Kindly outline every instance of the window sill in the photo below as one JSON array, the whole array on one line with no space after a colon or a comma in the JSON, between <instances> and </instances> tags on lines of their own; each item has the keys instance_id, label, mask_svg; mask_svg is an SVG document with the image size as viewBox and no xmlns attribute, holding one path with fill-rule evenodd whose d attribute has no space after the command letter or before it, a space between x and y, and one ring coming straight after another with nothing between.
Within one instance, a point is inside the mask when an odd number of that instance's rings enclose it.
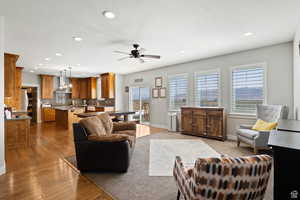
<instances>
[{"instance_id":1,"label":"window sill","mask_svg":"<svg viewBox=\"0 0 300 200\"><path fill-rule=\"evenodd\" d=\"M228 116L228 118L245 119L256 119L256 114L239 113L229 113Z\"/></svg>"}]
</instances>

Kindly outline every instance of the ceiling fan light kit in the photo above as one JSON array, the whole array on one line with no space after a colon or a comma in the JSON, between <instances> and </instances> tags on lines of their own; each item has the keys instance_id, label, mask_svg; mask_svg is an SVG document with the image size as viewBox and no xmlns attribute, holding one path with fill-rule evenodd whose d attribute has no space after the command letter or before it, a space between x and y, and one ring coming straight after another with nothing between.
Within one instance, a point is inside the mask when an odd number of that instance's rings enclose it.
<instances>
[{"instance_id":1,"label":"ceiling fan light kit","mask_svg":"<svg viewBox=\"0 0 300 200\"><path fill-rule=\"evenodd\" d=\"M117 60L120 61L124 60L128 58L133 58L138 59L140 63L144 63L146 61L142 58L160 59L162 57L159 55L151 55L143 54L141 53L147 50L143 48L142 47L141 49L139 44L133 44L133 48L135 48L129 53L121 51L113 51L116 53L127 55L126 57L123 57Z\"/></svg>"}]
</instances>

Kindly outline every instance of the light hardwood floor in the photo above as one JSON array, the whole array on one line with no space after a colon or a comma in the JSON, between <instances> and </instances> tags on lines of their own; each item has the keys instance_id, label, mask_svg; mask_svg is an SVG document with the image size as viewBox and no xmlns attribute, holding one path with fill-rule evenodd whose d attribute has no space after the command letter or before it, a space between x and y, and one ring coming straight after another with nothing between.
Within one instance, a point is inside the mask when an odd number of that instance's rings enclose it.
<instances>
[{"instance_id":1,"label":"light hardwood floor","mask_svg":"<svg viewBox=\"0 0 300 200\"><path fill-rule=\"evenodd\" d=\"M110 196L82 175L65 161L64 158L75 154L73 140L72 132L56 127L55 123L44 123L31 126L31 137L32 147L6 151L6 167L7 173L0 177L0 199L11 200L28 200L51 200L53 199L58 200L88 199L107 200L113 200ZM165 129L156 128L143 125L138 125L137 130L137 136L139 137L164 131Z\"/></svg>"}]
</instances>

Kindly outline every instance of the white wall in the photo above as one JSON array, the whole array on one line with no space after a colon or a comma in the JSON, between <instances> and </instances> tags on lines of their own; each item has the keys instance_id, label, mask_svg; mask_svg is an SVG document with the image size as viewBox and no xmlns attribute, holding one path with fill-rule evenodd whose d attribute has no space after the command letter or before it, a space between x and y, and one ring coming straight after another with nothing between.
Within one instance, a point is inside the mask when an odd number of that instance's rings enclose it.
<instances>
[{"instance_id":1,"label":"white wall","mask_svg":"<svg viewBox=\"0 0 300 200\"><path fill-rule=\"evenodd\" d=\"M124 82L123 77L123 75L117 74L116 73L115 82L115 109L118 111L120 111L124 109L123 90L124 92L123 80Z\"/></svg>"},{"instance_id":2,"label":"white wall","mask_svg":"<svg viewBox=\"0 0 300 200\"><path fill-rule=\"evenodd\" d=\"M293 82L294 90L294 101L295 119L299 120L300 118L300 51L299 47L300 41L300 23L296 31L294 39L294 62L293 75L294 75L293 79L294 83Z\"/></svg>"},{"instance_id":3,"label":"white wall","mask_svg":"<svg viewBox=\"0 0 300 200\"><path fill-rule=\"evenodd\" d=\"M38 96L37 107L37 122L40 123L41 121L41 113L40 108L41 110L40 93L41 89L40 88L40 79L39 75L23 71L22 74L22 86L27 86L38 87L37 96Z\"/></svg>"},{"instance_id":4,"label":"white wall","mask_svg":"<svg viewBox=\"0 0 300 200\"><path fill-rule=\"evenodd\" d=\"M232 54L205 59L161 68L137 73L129 74L124 76L124 86L134 86L134 79L143 78L144 82L140 84L145 86L154 87L154 78L162 76L163 78L163 85L166 86L167 76L172 74L185 73L189 73L189 86L190 90L189 99L192 100L193 74L196 71L207 70L219 68L221 71L221 106L225 107L227 111L229 111L230 101L230 68L236 66L264 62L266 62L267 66L267 104L279 104L288 105L292 111L293 105L293 84L292 80L293 58L293 46L291 42L280 44L251 50ZM167 122L167 115L168 107L167 99L152 99L151 104L151 124L166 128ZM236 126L241 123L252 123L254 119L249 119L249 117L228 115L227 122L227 133L229 137L233 138ZM123 88L124 109L128 109L128 93L125 93Z\"/></svg>"},{"instance_id":5,"label":"white wall","mask_svg":"<svg viewBox=\"0 0 300 200\"><path fill-rule=\"evenodd\" d=\"M0 175L4 174L5 172L5 154L4 135L4 111L3 113L4 107L4 62L4 17L0 16Z\"/></svg>"}]
</instances>

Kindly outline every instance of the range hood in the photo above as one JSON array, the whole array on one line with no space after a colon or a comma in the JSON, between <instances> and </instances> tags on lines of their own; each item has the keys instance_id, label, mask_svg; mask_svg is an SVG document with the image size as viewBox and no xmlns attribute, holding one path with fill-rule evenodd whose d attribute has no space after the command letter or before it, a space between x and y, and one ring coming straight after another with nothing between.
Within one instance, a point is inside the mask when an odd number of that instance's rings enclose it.
<instances>
[{"instance_id":1,"label":"range hood","mask_svg":"<svg viewBox=\"0 0 300 200\"><path fill-rule=\"evenodd\" d=\"M71 93L71 91L70 87L65 87L69 85L68 81L64 75L63 77L63 73L61 70L60 75L58 79L58 87L55 92L58 93Z\"/></svg>"}]
</instances>

